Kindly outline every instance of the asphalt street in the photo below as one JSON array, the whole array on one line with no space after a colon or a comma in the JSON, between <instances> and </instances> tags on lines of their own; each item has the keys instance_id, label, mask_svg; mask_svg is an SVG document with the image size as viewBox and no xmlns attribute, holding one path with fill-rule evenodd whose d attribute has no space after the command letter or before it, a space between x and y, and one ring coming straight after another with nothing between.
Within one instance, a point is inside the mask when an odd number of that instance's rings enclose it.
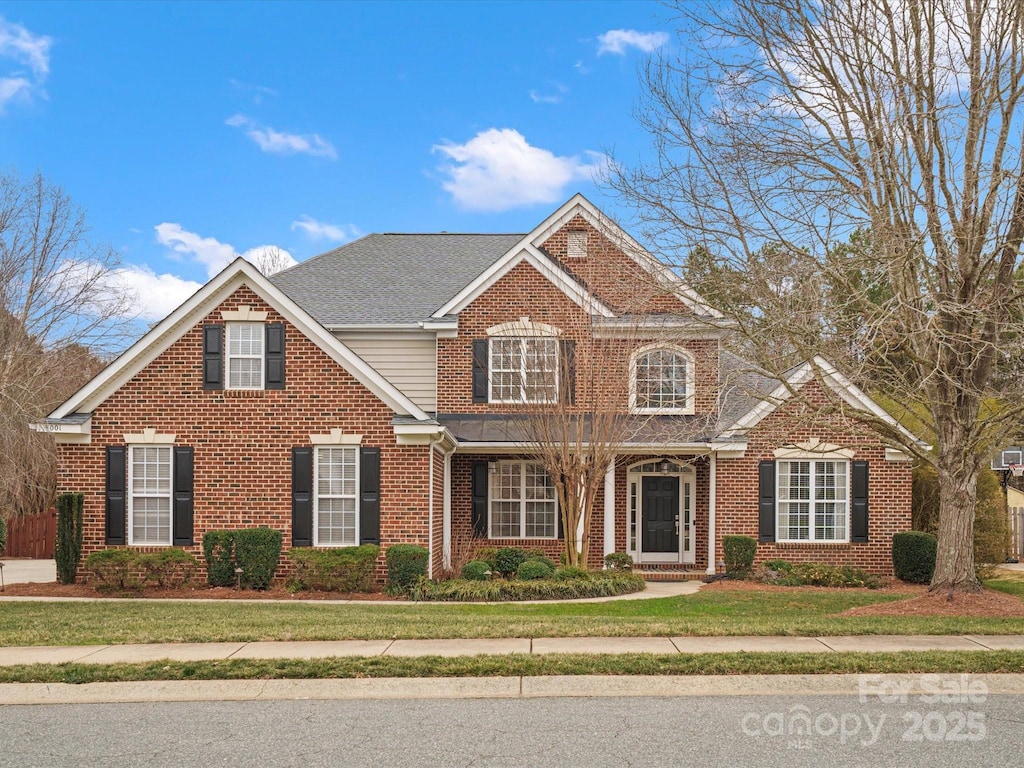
<instances>
[{"instance_id":1,"label":"asphalt street","mask_svg":"<svg viewBox=\"0 0 1024 768\"><path fill-rule=\"evenodd\" d=\"M63 766L179 766L187 768L248 765L273 766L559 766L798 766L840 768L847 766L1017 766L1024 732L1024 697L965 690L904 697L897 691L880 691L867 696L797 696L646 698L459 699L215 702L22 706L0 707L0 767Z\"/></svg>"}]
</instances>

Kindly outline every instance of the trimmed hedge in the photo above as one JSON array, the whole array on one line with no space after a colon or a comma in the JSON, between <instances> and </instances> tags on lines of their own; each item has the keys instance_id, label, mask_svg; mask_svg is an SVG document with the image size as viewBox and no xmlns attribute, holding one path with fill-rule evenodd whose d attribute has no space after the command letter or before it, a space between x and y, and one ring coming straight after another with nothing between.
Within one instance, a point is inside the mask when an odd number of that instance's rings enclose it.
<instances>
[{"instance_id":1,"label":"trimmed hedge","mask_svg":"<svg viewBox=\"0 0 1024 768\"><path fill-rule=\"evenodd\" d=\"M83 517L84 493L63 493L56 498L57 520L55 547L55 557L57 576L57 581L62 584L74 584L81 556L83 536Z\"/></svg>"},{"instance_id":2,"label":"trimmed hedge","mask_svg":"<svg viewBox=\"0 0 1024 768\"><path fill-rule=\"evenodd\" d=\"M234 532L225 530L213 530L205 533L203 539L203 552L207 570L207 581L211 586L220 587L230 587L236 584L235 566L233 554L234 546Z\"/></svg>"},{"instance_id":3,"label":"trimmed hedge","mask_svg":"<svg viewBox=\"0 0 1024 768\"><path fill-rule=\"evenodd\" d=\"M587 579L574 578L563 580L550 579L481 581L453 580L437 583L422 578L409 591L409 598L415 601L499 602L525 600L558 600L621 595L642 591L646 588L642 578L637 574L608 571L593 574Z\"/></svg>"},{"instance_id":4,"label":"trimmed hedge","mask_svg":"<svg viewBox=\"0 0 1024 768\"><path fill-rule=\"evenodd\" d=\"M390 589L398 591L406 591L411 587L422 577L426 577L429 551L426 547L409 544L396 544L389 547L386 551L386 558L388 570L388 585Z\"/></svg>"},{"instance_id":5,"label":"trimmed hedge","mask_svg":"<svg viewBox=\"0 0 1024 768\"><path fill-rule=\"evenodd\" d=\"M179 548L169 548L157 553L142 553L127 549L108 549L92 553L85 559L84 568L98 580L97 589L104 590L137 591L147 584L154 584L162 588L175 588L188 584L198 565L198 561L190 554Z\"/></svg>"},{"instance_id":6,"label":"trimmed hedge","mask_svg":"<svg viewBox=\"0 0 1024 768\"><path fill-rule=\"evenodd\" d=\"M341 547L322 549L304 547L291 549L287 555L296 566L296 575L288 584L289 589L302 590L349 592L371 592L374 585L374 568L380 549L376 544L365 544L357 547Z\"/></svg>"},{"instance_id":7,"label":"trimmed hedge","mask_svg":"<svg viewBox=\"0 0 1024 768\"><path fill-rule=\"evenodd\" d=\"M234 531L234 559L238 567L243 569L238 582L243 589L266 590L270 585L279 562L282 546L282 535L280 531L268 528L250 528Z\"/></svg>"},{"instance_id":8,"label":"trimmed hedge","mask_svg":"<svg viewBox=\"0 0 1024 768\"><path fill-rule=\"evenodd\" d=\"M199 562L190 554L179 548L170 548L157 553L137 554L137 562L144 572L146 581L153 583L162 588L177 588L189 584Z\"/></svg>"},{"instance_id":9,"label":"trimmed hedge","mask_svg":"<svg viewBox=\"0 0 1024 768\"><path fill-rule=\"evenodd\" d=\"M237 585L242 588L264 590L268 588L278 565L282 544L282 532L269 528L247 528L249 529L208 531L203 538L203 551L207 566L207 581L212 586L229 587ZM242 572L236 576L236 568L240 568Z\"/></svg>"},{"instance_id":10,"label":"trimmed hedge","mask_svg":"<svg viewBox=\"0 0 1024 768\"><path fill-rule=\"evenodd\" d=\"M553 578L560 581L579 580L585 581L591 579L592 575L589 571L584 568L577 566L566 566L554 570Z\"/></svg>"},{"instance_id":11,"label":"trimmed hedge","mask_svg":"<svg viewBox=\"0 0 1024 768\"><path fill-rule=\"evenodd\" d=\"M727 535L722 538L726 571L727 575L739 578L745 578L750 574L756 553L757 541L753 537L738 535Z\"/></svg>"},{"instance_id":12,"label":"trimmed hedge","mask_svg":"<svg viewBox=\"0 0 1024 768\"><path fill-rule=\"evenodd\" d=\"M937 554L937 536L920 531L908 531L893 534L892 551L894 571L897 578L909 583L927 583L931 581L934 571Z\"/></svg>"},{"instance_id":13,"label":"trimmed hedge","mask_svg":"<svg viewBox=\"0 0 1024 768\"><path fill-rule=\"evenodd\" d=\"M882 579L861 569L848 566L836 566L820 563L791 563L783 559L765 561L756 575L760 581L781 586L795 586L858 587L876 589L882 587Z\"/></svg>"}]
</instances>

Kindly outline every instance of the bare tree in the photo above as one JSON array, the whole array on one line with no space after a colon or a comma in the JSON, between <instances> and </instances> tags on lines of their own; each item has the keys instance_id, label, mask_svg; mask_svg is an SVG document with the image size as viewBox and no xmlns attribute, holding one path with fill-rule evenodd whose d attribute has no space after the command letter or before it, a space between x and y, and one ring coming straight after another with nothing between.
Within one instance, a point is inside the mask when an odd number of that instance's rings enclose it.
<instances>
[{"instance_id":1,"label":"bare tree","mask_svg":"<svg viewBox=\"0 0 1024 768\"><path fill-rule=\"evenodd\" d=\"M63 191L37 174L26 181L13 174L0 176L0 440L0 514L9 516L40 511L51 501L56 482L53 440L29 431L29 421L41 418L99 370L101 356L120 347L128 327L130 299L116 278L117 253L87 243L85 218Z\"/></svg>"},{"instance_id":2,"label":"bare tree","mask_svg":"<svg viewBox=\"0 0 1024 768\"><path fill-rule=\"evenodd\" d=\"M820 3L815 0L735 0L730 5L678 3L679 53L652 61L645 71L646 97L638 117L655 142L652 162L618 170L612 184L637 206L653 239L685 269L685 253L711 255L704 268L719 308L737 323L736 340L761 368L780 374L793 362L823 355L861 386L886 395L896 414L926 413L935 437L934 452L870 414L849 412L937 471L940 497L939 550L932 590L978 590L971 544L978 478L989 449L1016 428L1024 408L1021 381L999 376L1011 340L1022 338L1020 281L1014 275L1024 231L1024 178L1021 154L1024 126L1024 5L1018 0L861 0L851 3Z\"/></svg>"},{"instance_id":3,"label":"bare tree","mask_svg":"<svg viewBox=\"0 0 1024 768\"><path fill-rule=\"evenodd\" d=\"M255 250L253 261L254 266L264 275L269 276L295 265L296 261L289 252L277 246L264 246Z\"/></svg>"}]
</instances>

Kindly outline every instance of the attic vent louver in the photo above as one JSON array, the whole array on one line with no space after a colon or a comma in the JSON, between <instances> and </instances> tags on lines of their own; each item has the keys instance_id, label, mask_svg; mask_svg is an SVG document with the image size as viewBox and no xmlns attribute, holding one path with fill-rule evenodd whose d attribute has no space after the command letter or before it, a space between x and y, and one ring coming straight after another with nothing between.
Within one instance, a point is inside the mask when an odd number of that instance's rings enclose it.
<instances>
[{"instance_id":1,"label":"attic vent louver","mask_svg":"<svg viewBox=\"0 0 1024 768\"><path fill-rule=\"evenodd\" d=\"M567 234L567 258L585 258L587 255L587 233L584 231L569 231Z\"/></svg>"}]
</instances>

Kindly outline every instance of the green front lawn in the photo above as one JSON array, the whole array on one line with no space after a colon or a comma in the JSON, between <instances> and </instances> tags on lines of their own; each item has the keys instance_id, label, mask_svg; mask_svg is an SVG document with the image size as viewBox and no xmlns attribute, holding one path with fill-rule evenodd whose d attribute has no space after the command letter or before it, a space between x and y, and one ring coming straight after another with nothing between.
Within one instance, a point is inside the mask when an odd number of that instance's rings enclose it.
<instances>
[{"instance_id":1,"label":"green front lawn","mask_svg":"<svg viewBox=\"0 0 1024 768\"><path fill-rule=\"evenodd\" d=\"M899 599L905 595L865 590L812 591L794 588L774 591L709 590L683 597L578 604L494 605L399 604L393 605L329 605L256 602L185 603L135 600L94 603L58 602L0 602L0 646L120 644L125 643L356 639L594 636L925 634L1024 634L1024 618L996 619L949 617L846 617L835 615L852 607ZM998 581L989 586L1024 596L1024 582Z\"/></svg>"}]
</instances>

